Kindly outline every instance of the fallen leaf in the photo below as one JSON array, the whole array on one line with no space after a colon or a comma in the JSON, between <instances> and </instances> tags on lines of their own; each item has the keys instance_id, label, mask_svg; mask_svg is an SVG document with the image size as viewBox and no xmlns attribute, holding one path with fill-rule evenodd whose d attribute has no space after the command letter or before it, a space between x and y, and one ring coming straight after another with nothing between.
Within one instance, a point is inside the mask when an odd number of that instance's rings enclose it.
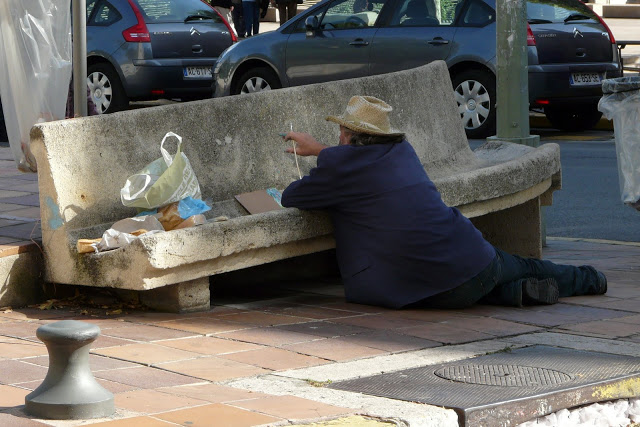
<instances>
[{"instance_id":1,"label":"fallen leaf","mask_svg":"<svg viewBox=\"0 0 640 427\"><path fill-rule=\"evenodd\" d=\"M118 309L111 311L107 311L106 314L109 315L115 315L120 314L122 313L122 309Z\"/></svg>"}]
</instances>

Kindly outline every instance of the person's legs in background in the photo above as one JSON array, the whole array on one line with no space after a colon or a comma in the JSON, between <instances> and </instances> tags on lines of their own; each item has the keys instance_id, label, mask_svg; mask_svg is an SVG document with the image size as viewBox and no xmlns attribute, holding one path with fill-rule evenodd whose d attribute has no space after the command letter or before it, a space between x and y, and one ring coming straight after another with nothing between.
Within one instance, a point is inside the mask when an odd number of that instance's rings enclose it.
<instances>
[{"instance_id":1,"label":"person's legs in background","mask_svg":"<svg viewBox=\"0 0 640 427\"><path fill-rule=\"evenodd\" d=\"M252 35L252 31L254 27L254 10L256 15L258 14L257 2L253 1L242 1L243 15L244 19L246 36L249 37Z\"/></svg>"},{"instance_id":2,"label":"person's legs in background","mask_svg":"<svg viewBox=\"0 0 640 427\"><path fill-rule=\"evenodd\" d=\"M237 36L240 38L244 38L246 34L243 12L242 1L232 3L234 7L232 13L232 17Z\"/></svg>"},{"instance_id":3,"label":"person's legs in background","mask_svg":"<svg viewBox=\"0 0 640 427\"><path fill-rule=\"evenodd\" d=\"M290 1L287 6L288 6L287 15L287 20L289 20L295 17L297 12L297 1L295 0L294 1Z\"/></svg>"},{"instance_id":4,"label":"person's legs in background","mask_svg":"<svg viewBox=\"0 0 640 427\"><path fill-rule=\"evenodd\" d=\"M260 7L258 2L254 2L253 5L253 12L252 10L253 18L253 35L255 35L259 34L260 14Z\"/></svg>"}]
</instances>

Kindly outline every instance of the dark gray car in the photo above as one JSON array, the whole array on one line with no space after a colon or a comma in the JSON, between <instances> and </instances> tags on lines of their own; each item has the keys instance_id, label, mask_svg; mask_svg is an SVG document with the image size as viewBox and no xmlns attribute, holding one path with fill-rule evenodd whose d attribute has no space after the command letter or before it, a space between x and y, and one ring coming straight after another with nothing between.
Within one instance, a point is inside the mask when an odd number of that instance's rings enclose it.
<instances>
[{"instance_id":1,"label":"dark gray car","mask_svg":"<svg viewBox=\"0 0 640 427\"><path fill-rule=\"evenodd\" d=\"M200 0L87 0L87 50L88 84L94 101L100 113L117 111L125 107L130 100L146 100L160 98L196 99L210 97L212 80L211 69L220 53L237 40L228 23L210 6Z\"/></svg>"},{"instance_id":2,"label":"dark gray car","mask_svg":"<svg viewBox=\"0 0 640 427\"><path fill-rule=\"evenodd\" d=\"M214 96L224 96L299 85L385 73L419 66L434 60L444 60L448 65L461 117L469 137L485 137L495 133L496 45L495 0L324 0L273 32L262 34L235 44L220 56L214 69ZM601 94L600 80L621 75L618 54L613 36L602 20L579 0L531 0L528 4L528 44L531 108L542 108L555 125L564 129L591 128L600 117L596 107Z\"/></svg>"}]
</instances>

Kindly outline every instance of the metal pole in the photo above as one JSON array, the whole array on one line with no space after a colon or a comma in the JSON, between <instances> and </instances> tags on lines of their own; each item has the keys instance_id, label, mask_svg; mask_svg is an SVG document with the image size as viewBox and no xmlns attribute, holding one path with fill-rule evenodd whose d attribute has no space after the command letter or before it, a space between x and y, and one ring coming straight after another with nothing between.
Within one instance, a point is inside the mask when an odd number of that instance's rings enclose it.
<instances>
[{"instance_id":1,"label":"metal pole","mask_svg":"<svg viewBox=\"0 0 640 427\"><path fill-rule=\"evenodd\" d=\"M86 0L72 0L73 56L73 66L74 114L77 117L83 117L88 115L87 98L87 84L86 79L87 73L86 50Z\"/></svg>"},{"instance_id":2,"label":"metal pole","mask_svg":"<svg viewBox=\"0 0 640 427\"><path fill-rule=\"evenodd\" d=\"M527 35L526 26L526 0L496 0L497 34L496 41L497 57L497 135L488 139L512 142L533 146L539 146L539 135L530 135L529 118L528 80L528 60L526 39Z\"/></svg>"}]
</instances>

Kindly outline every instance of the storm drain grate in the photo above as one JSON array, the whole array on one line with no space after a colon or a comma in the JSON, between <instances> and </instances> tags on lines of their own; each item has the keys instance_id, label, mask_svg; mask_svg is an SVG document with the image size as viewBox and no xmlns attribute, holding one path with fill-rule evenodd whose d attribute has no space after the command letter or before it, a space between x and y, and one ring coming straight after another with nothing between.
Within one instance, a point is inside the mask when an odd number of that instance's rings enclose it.
<instances>
[{"instance_id":1,"label":"storm drain grate","mask_svg":"<svg viewBox=\"0 0 640 427\"><path fill-rule=\"evenodd\" d=\"M459 415L460 425L485 426L510 426L563 409L600 401L640 396L640 358L543 346L535 346L506 352L497 353L460 361L423 367L333 383L330 388L402 400L424 403L454 409Z\"/></svg>"},{"instance_id":2,"label":"storm drain grate","mask_svg":"<svg viewBox=\"0 0 640 427\"><path fill-rule=\"evenodd\" d=\"M436 376L454 381L472 384L478 384L508 387L522 387L527 386L531 387L556 385L572 379L568 374L550 369L515 365L455 365L445 367L434 372Z\"/></svg>"}]
</instances>

